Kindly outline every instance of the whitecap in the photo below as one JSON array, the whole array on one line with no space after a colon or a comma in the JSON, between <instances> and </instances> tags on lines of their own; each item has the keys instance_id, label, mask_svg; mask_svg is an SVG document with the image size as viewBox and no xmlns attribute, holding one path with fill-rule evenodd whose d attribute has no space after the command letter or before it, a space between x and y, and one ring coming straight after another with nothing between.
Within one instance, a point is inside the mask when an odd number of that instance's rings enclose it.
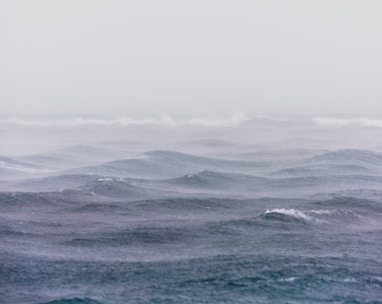
<instances>
[{"instance_id":1,"label":"whitecap","mask_svg":"<svg viewBox=\"0 0 382 304\"><path fill-rule=\"evenodd\" d=\"M293 209L275 208L277 209L267 210L266 210L264 214L277 213L286 215L291 216L296 218L300 218L305 220L310 221L314 220L314 218L310 216L299 210Z\"/></svg>"},{"instance_id":2,"label":"whitecap","mask_svg":"<svg viewBox=\"0 0 382 304\"><path fill-rule=\"evenodd\" d=\"M113 181L113 178L99 178L98 181L102 182L103 181Z\"/></svg>"},{"instance_id":3,"label":"whitecap","mask_svg":"<svg viewBox=\"0 0 382 304\"><path fill-rule=\"evenodd\" d=\"M298 277L287 277L289 278L284 278L279 280L279 281L284 282L292 282L298 279Z\"/></svg>"}]
</instances>

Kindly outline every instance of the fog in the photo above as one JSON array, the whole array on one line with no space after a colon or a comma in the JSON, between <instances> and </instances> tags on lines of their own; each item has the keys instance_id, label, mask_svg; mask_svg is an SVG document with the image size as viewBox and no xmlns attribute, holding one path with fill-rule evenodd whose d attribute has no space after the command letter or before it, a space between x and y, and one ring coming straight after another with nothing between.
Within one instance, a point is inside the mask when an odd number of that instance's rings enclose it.
<instances>
[{"instance_id":1,"label":"fog","mask_svg":"<svg viewBox=\"0 0 382 304\"><path fill-rule=\"evenodd\" d=\"M0 8L0 303L15 304L229 303L381 303L382 238L382 108L381 103L382 40L381 1L283 1L225 1L194 1L2 0Z\"/></svg>"},{"instance_id":2,"label":"fog","mask_svg":"<svg viewBox=\"0 0 382 304\"><path fill-rule=\"evenodd\" d=\"M347 1L343 0L323 1L141 1L97 1L3 0L0 4L1 23L0 34L0 84L1 113L16 114L45 114L49 113L125 115L129 117L177 115L208 116L214 115L229 116L238 111L248 114L300 114L311 115L346 114L354 118L381 117L382 45L381 1Z\"/></svg>"},{"instance_id":3,"label":"fog","mask_svg":"<svg viewBox=\"0 0 382 304\"><path fill-rule=\"evenodd\" d=\"M118 149L125 152L128 157L156 149L173 150L202 155L230 158L267 158L280 157L284 154L298 158L317 154L324 151L347 148L366 149L382 151L382 145L378 140L382 135L382 120L365 118L352 118L329 116L280 116L248 115L239 112L233 115L217 116L146 116L135 118L126 116L86 115L0 115L0 131L2 142L0 154L11 156L23 156L38 153L46 153L55 150L77 145L89 145L93 147Z\"/></svg>"}]
</instances>

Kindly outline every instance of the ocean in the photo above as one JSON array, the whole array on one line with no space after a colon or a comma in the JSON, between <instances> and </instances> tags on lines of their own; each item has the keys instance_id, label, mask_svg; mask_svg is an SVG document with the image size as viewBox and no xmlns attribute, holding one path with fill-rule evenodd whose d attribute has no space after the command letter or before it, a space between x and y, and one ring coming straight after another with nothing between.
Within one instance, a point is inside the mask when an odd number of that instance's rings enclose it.
<instances>
[{"instance_id":1,"label":"ocean","mask_svg":"<svg viewBox=\"0 0 382 304\"><path fill-rule=\"evenodd\" d=\"M382 303L382 153L372 149L319 147L304 152L289 149L278 152L277 144L270 159L263 156L271 152L233 153L238 148L219 141L197 142L212 149L199 150L183 143L184 150L150 150L140 153L125 153L109 143L102 148L86 145L76 145L46 153L1 157L0 217L0 302L6 304L81 304L169 303Z\"/></svg>"}]
</instances>

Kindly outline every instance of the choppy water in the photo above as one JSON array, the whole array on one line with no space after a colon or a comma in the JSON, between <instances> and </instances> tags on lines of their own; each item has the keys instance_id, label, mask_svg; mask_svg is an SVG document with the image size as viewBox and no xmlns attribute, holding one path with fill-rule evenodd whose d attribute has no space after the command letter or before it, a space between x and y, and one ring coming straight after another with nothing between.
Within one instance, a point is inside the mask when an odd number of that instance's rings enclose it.
<instances>
[{"instance_id":1,"label":"choppy water","mask_svg":"<svg viewBox=\"0 0 382 304\"><path fill-rule=\"evenodd\" d=\"M159 161L143 157L122 162L126 166L117 170L113 163L75 173L64 172L52 177L15 181L6 185L11 190L0 192L0 295L1 303L95 304L134 303L382 303L382 186L379 168L382 164L377 154L370 154L360 151L352 151L347 163L346 174L333 174L333 166L338 166L338 160L331 155L313 159L298 165L310 169L305 177L300 170L294 176L291 164L282 164L290 175L286 176L279 164L261 164L238 162L228 162L182 156L180 160L168 153ZM154 179L142 176L149 174L152 165L156 178L162 169L164 178ZM359 167L349 166L361 162L369 174L359 174ZM320 167L320 173L312 177L311 170ZM119 172L118 177L104 172ZM88 175L90 170L96 171L97 175Z\"/></svg>"}]
</instances>

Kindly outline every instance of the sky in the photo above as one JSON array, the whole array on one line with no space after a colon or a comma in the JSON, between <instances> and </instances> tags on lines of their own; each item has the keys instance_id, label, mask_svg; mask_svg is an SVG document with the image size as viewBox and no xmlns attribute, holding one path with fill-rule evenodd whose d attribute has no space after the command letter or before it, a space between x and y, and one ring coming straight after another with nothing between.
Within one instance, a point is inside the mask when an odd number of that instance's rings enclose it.
<instances>
[{"instance_id":1,"label":"sky","mask_svg":"<svg viewBox=\"0 0 382 304\"><path fill-rule=\"evenodd\" d=\"M280 0L194 0L190 1L170 0L103 1L93 0L1 0L0 8L0 114L47 114L51 113L142 116L185 115L197 116L242 113L246 115L266 114L305 115L347 115L353 117L382 117L382 0L322 0L318 1Z\"/></svg>"}]
</instances>

